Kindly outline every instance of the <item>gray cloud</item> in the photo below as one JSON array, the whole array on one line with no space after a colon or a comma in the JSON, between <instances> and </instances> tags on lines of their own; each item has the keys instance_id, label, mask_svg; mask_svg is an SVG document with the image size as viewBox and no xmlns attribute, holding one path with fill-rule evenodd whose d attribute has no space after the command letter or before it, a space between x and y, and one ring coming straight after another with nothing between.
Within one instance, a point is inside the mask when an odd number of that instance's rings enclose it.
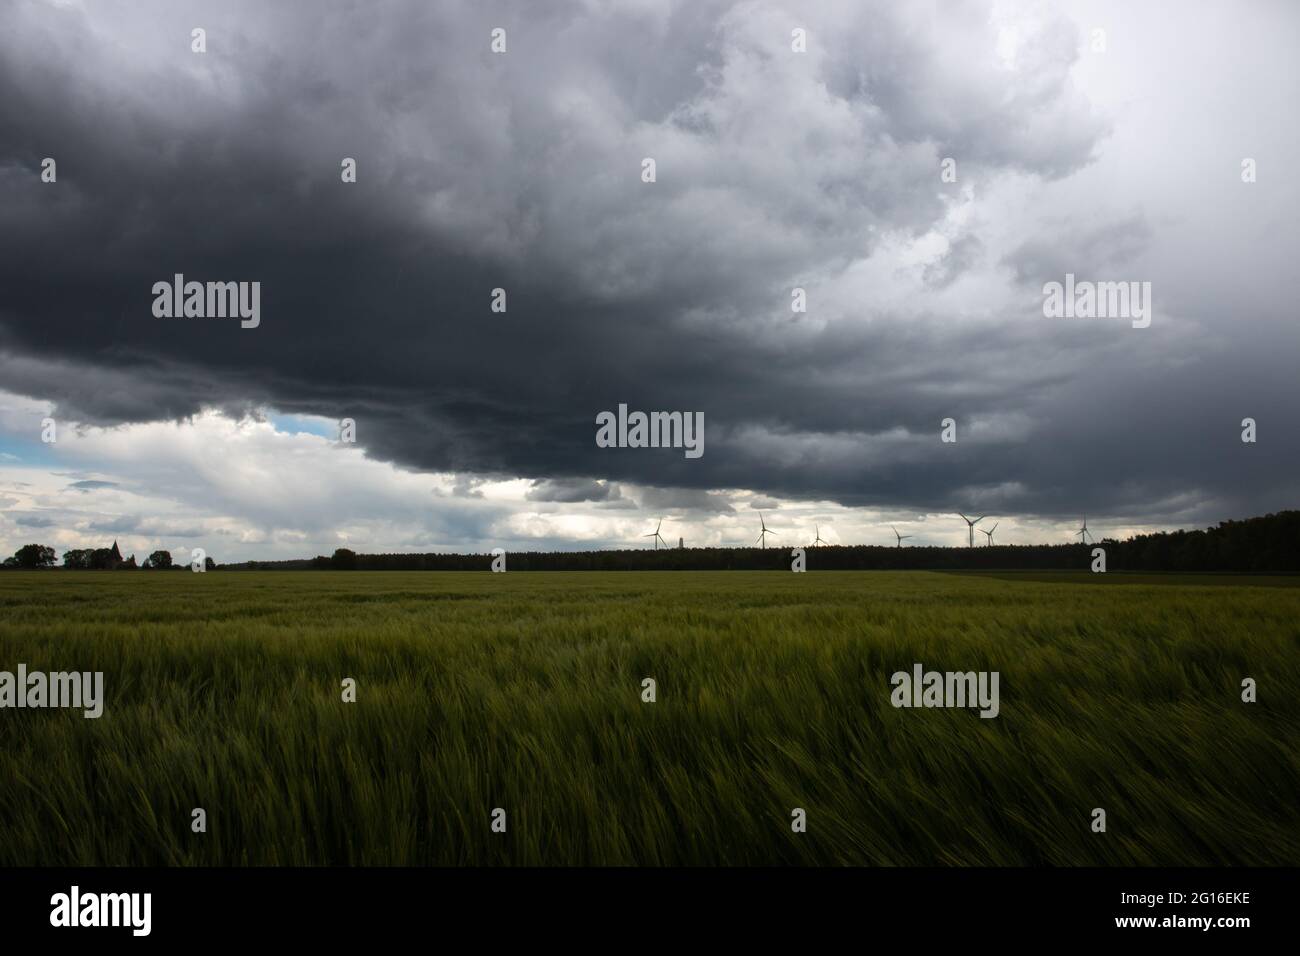
<instances>
[{"instance_id":1,"label":"gray cloud","mask_svg":"<svg viewBox=\"0 0 1300 956\"><path fill-rule=\"evenodd\" d=\"M639 501L642 508L652 512L665 511L680 513L692 513L703 515L732 513L735 509L726 494L702 489L646 487L639 491Z\"/></svg>"},{"instance_id":2,"label":"gray cloud","mask_svg":"<svg viewBox=\"0 0 1300 956\"><path fill-rule=\"evenodd\" d=\"M1091 225L1058 220L1047 230L1022 244L1005 257L1003 262L1013 270L1017 280L1039 288L1046 281L1060 281L1067 272L1074 273L1081 279L1128 279L1126 270L1147 247L1152 239L1152 228L1141 214L1134 214L1117 220ZM1111 274L1096 274L1097 270L1105 270Z\"/></svg>"},{"instance_id":3,"label":"gray cloud","mask_svg":"<svg viewBox=\"0 0 1300 956\"><path fill-rule=\"evenodd\" d=\"M57 527L60 523L45 515L22 512L15 512L8 515L19 527L40 528Z\"/></svg>"},{"instance_id":4,"label":"gray cloud","mask_svg":"<svg viewBox=\"0 0 1300 956\"><path fill-rule=\"evenodd\" d=\"M941 288L949 287L964 272L972 268L977 262L984 248L977 236L965 235L952 241L940 259L926 265L923 271L923 279L929 285Z\"/></svg>"},{"instance_id":5,"label":"gray cloud","mask_svg":"<svg viewBox=\"0 0 1300 956\"><path fill-rule=\"evenodd\" d=\"M204 528L191 525L146 520L136 515L120 515L105 519L88 522L88 531L104 534L131 534L155 538L198 538L208 533Z\"/></svg>"},{"instance_id":6,"label":"gray cloud","mask_svg":"<svg viewBox=\"0 0 1300 956\"><path fill-rule=\"evenodd\" d=\"M618 501L623 497L618 485L606 482L584 479L562 479L560 480L536 480L525 495L526 500L544 502L601 502Z\"/></svg>"}]
</instances>

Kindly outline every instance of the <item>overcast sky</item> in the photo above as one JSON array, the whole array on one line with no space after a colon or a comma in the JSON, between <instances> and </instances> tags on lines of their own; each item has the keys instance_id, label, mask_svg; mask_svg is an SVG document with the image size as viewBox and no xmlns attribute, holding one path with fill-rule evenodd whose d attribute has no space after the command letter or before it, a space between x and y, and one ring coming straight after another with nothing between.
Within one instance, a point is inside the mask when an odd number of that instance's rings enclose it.
<instances>
[{"instance_id":1,"label":"overcast sky","mask_svg":"<svg viewBox=\"0 0 1300 956\"><path fill-rule=\"evenodd\" d=\"M892 543L891 523L922 545L965 542L957 510L992 514L999 542L1067 541L1083 512L1099 534L1205 525L1300 504L1297 121L1299 5L1287 1L1058 3L637 0L565 2L15 2L6 2L0 66L0 552L34 540L63 549L120 541L126 552L203 547L219 561L361 551L536 549L637 545L663 516L665 537L697 545L752 544L761 508L782 543ZM153 285L179 272L189 280L260 282L260 326L241 329L239 319L155 317ZM595 416L618 407L703 413L705 451L597 447ZM1136 329L1127 318L1046 318L1043 285L1078 280L1151 282L1152 324ZM335 441L341 418L356 419L356 445ZM1258 442L1240 440L1245 417L1258 421ZM341 182L343 158L356 159L357 182ZM792 289L806 290L807 312L792 311ZM506 312L491 311L494 288L506 289ZM493 29L505 29L506 52L491 51ZM941 441L943 419L956 421L956 442ZM193 52L193 29L206 30L206 53ZM44 158L56 160L56 181L41 181ZM55 419L57 440L42 442L44 418Z\"/></svg>"}]
</instances>

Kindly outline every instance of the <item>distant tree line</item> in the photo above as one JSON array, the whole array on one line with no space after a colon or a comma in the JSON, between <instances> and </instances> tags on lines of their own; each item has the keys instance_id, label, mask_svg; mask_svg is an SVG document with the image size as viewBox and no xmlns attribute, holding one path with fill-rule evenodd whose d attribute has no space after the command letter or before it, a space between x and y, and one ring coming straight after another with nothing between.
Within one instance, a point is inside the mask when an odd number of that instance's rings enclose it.
<instances>
[{"instance_id":1,"label":"distant tree line","mask_svg":"<svg viewBox=\"0 0 1300 956\"><path fill-rule=\"evenodd\" d=\"M1266 516L1226 522L1204 530L1165 532L1088 544L961 547L823 546L806 548L810 570L1077 570L1090 568L1093 547L1105 548L1108 571L1225 572L1234 573L1300 573L1300 511L1286 511ZM643 570L789 570L792 548L764 548L639 549L565 552L510 552L507 556L508 571ZM223 566L232 570L420 570L424 571L487 570L492 558L487 554L440 554L436 553L362 554L340 548L331 556L281 561L257 561Z\"/></svg>"},{"instance_id":2,"label":"distant tree line","mask_svg":"<svg viewBox=\"0 0 1300 956\"><path fill-rule=\"evenodd\" d=\"M62 568L66 570L138 570L134 554L124 560L116 543L111 548L73 549L62 554ZM22 547L0 565L3 569L36 570L54 568L56 564L56 552L52 547L36 544L30 544ZM145 570L189 570L189 564L174 565L170 551L156 550L138 568ZM205 570L214 570L217 566L212 557L205 557Z\"/></svg>"}]
</instances>

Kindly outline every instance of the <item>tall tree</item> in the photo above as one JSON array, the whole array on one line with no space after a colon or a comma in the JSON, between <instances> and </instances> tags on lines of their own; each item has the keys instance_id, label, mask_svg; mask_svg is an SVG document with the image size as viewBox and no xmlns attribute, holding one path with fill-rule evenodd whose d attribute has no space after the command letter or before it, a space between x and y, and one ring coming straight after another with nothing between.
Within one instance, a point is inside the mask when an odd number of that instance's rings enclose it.
<instances>
[{"instance_id":1,"label":"tall tree","mask_svg":"<svg viewBox=\"0 0 1300 956\"><path fill-rule=\"evenodd\" d=\"M56 553L52 547L35 544L29 544L20 548L14 555L15 562L20 569L40 569L54 566L56 559Z\"/></svg>"},{"instance_id":2,"label":"tall tree","mask_svg":"<svg viewBox=\"0 0 1300 956\"><path fill-rule=\"evenodd\" d=\"M160 550L156 550L147 558L144 564L144 568L149 569L169 569L172 565L172 557L170 551Z\"/></svg>"}]
</instances>

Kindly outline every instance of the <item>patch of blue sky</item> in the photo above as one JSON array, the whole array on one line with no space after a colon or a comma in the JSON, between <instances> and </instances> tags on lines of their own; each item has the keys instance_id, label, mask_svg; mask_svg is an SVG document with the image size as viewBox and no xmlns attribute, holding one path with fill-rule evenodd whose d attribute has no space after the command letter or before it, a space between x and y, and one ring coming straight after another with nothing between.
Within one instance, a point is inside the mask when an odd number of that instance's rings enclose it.
<instances>
[{"instance_id":1,"label":"patch of blue sky","mask_svg":"<svg viewBox=\"0 0 1300 956\"><path fill-rule=\"evenodd\" d=\"M268 418L275 430L285 434L296 434L305 433L333 440L338 438L339 427L337 422L323 417L294 415L271 413Z\"/></svg>"},{"instance_id":2,"label":"patch of blue sky","mask_svg":"<svg viewBox=\"0 0 1300 956\"><path fill-rule=\"evenodd\" d=\"M38 436L31 439L20 438L13 435L0 433L0 468L7 465L20 466L50 467L58 464L55 446L40 441Z\"/></svg>"}]
</instances>

